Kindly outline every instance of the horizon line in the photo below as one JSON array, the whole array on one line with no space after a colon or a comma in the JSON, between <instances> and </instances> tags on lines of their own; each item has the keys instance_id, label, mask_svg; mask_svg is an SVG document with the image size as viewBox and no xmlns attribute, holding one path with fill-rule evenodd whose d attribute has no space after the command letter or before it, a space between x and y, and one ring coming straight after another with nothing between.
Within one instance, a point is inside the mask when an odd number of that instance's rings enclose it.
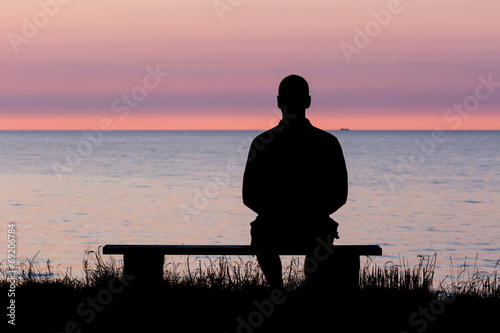
<instances>
[{"instance_id":1,"label":"horizon line","mask_svg":"<svg viewBox=\"0 0 500 333\"><path fill-rule=\"evenodd\" d=\"M267 129L202 129L134 129L111 129L107 130L95 129L0 129L1 132L26 131L32 131L30 132L40 131L38 132L47 131L90 131L113 132L136 131L266 131L273 128L272 127ZM441 131L452 132L475 131L500 131L500 127L499 129L443 129L439 128L431 129L359 129L341 128L336 129L321 129L327 131L340 131L344 132L355 131Z\"/></svg>"}]
</instances>

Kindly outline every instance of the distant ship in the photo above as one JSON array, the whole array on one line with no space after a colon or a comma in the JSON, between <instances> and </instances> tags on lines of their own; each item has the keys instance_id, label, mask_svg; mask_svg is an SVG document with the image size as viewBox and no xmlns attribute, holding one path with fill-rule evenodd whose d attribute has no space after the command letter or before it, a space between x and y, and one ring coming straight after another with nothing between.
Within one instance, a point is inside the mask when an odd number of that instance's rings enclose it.
<instances>
[{"instance_id":1,"label":"distant ship","mask_svg":"<svg viewBox=\"0 0 500 333\"><path fill-rule=\"evenodd\" d=\"M349 129L347 128L342 128L339 130L344 131L349 131Z\"/></svg>"}]
</instances>

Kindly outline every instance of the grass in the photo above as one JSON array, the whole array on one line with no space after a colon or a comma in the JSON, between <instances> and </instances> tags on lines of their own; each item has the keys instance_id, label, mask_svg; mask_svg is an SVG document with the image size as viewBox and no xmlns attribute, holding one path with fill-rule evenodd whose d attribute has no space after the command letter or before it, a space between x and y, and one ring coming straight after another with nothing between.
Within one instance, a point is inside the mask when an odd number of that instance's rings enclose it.
<instances>
[{"instance_id":1,"label":"grass","mask_svg":"<svg viewBox=\"0 0 500 333\"><path fill-rule=\"evenodd\" d=\"M431 257L419 256L419 263L412 268L404 259L400 259L400 264L395 264L391 261L386 263L383 267L373 264L369 259L361 270L360 275L360 288L380 287L394 290L407 291L431 291L434 279L434 270L436 262L437 254L435 254Z\"/></svg>"},{"instance_id":2,"label":"grass","mask_svg":"<svg viewBox=\"0 0 500 333\"><path fill-rule=\"evenodd\" d=\"M467 257L464 261L464 264L457 266L453 266L453 259L450 257L450 275L440 283L439 289L447 291L447 293L455 295L463 295L477 297L479 298L484 297L500 298L500 277L496 269L491 273L484 271L480 271L477 265L477 256L476 256L473 267L467 264ZM497 262L495 267L500 267L500 260Z\"/></svg>"},{"instance_id":3,"label":"grass","mask_svg":"<svg viewBox=\"0 0 500 333\"><path fill-rule=\"evenodd\" d=\"M103 258L99 251L87 251L83 263L83 276L74 276L71 270L57 273L50 260L41 265L36 256L22 261L18 266L19 276L16 283L16 328L38 332L72 332L127 331L154 329L173 330L180 325L182 332L238 332L325 331L326 327L337 332L375 331L394 332L447 332L478 331L495 321L500 309L500 278L496 269L490 273L479 271L476 265L450 263L450 275L438 283L438 287L433 289L436 255L419 258L417 265L411 267L406 259L400 259L398 263L388 262L381 266L368 259L360 271L360 290L343 293L339 290L311 289L304 282L302 263L295 258L285 265L283 275L287 293L280 298L273 297L255 260L223 257L215 258L185 258L185 262L166 262L164 269L164 282L159 288L146 285L134 286L121 279L122 273L121 261ZM6 264L2 262L0 273L0 293L7 294L9 287Z\"/></svg>"}]
</instances>

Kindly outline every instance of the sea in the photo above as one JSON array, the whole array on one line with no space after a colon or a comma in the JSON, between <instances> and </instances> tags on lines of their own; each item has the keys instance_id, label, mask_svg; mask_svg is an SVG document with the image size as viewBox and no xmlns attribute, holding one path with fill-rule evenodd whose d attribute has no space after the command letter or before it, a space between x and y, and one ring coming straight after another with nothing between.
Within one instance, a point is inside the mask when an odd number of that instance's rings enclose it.
<instances>
[{"instance_id":1,"label":"sea","mask_svg":"<svg viewBox=\"0 0 500 333\"><path fill-rule=\"evenodd\" d=\"M48 260L56 273L71 271L73 275L81 274L86 251L98 251L104 244L250 244L249 228L256 215L243 204L241 195L242 177L250 143L261 131L0 131L0 214L3 249L0 255L2 270L7 268L9 229L15 228L15 255L19 262L36 259L43 264ZM382 266L401 265L409 267L417 264L420 259L436 256L435 280L447 279L464 264L473 271L491 273L499 269L500 251L500 131L329 131L337 137L343 149L349 174L349 195L347 203L330 217L340 223L338 244L379 244L383 249L383 257L362 258L362 265L368 263Z\"/></svg>"}]
</instances>

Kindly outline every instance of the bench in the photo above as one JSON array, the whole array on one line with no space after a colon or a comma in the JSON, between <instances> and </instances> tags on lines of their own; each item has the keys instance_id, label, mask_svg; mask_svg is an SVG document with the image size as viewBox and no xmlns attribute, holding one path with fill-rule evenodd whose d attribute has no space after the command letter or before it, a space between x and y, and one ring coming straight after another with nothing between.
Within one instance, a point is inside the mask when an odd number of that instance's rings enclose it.
<instances>
[{"instance_id":1,"label":"bench","mask_svg":"<svg viewBox=\"0 0 500 333\"><path fill-rule=\"evenodd\" d=\"M135 276L135 280L150 284L161 283L163 280L163 267L165 255L200 255L207 256L211 255L226 256L235 256L256 255L256 250L249 245L105 245L103 248L103 254L110 255L123 255L124 259L124 274ZM357 286L359 277L360 259L360 255L371 256L378 256L382 255L382 250L380 246L376 245L333 245L333 252L335 255L335 261L333 265L341 267L342 282ZM279 254L292 256L305 255L303 252L290 250Z\"/></svg>"}]
</instances>

